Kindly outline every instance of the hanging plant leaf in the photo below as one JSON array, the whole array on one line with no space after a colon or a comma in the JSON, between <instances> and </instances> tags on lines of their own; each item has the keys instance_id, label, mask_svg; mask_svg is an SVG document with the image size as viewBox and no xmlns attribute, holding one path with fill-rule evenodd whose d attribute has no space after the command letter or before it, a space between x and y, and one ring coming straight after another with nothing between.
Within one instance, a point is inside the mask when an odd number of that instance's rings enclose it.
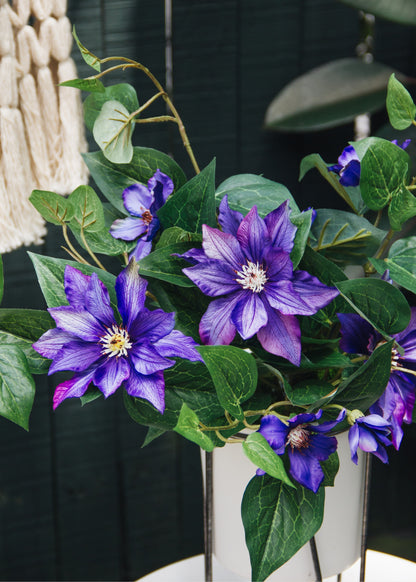
<instances>
[{"instance_id":1,"label":"hanging plant leaf","mask_svg":"<svg viewBox=\"0 0 416 582\"><path fill-rule=\"evenodd\" d=\"M93 131L94 124L105 102L112 100L118 101L120 103L131 113L135 112L139 107L139 104L136 91L130 84L122 83L102 88L102 92L95 92L88 96L83 103L85 124L90 131Z\"/></svg>"},{"instance_id":2,"label":"hanging plant leaf","mask_svg":"<svg viewBox=\"0 0 416 582\"><path fill-rule=\"evenodd\" d=\"M412 25L416 25L416 3L412 0L339 0L343 3L382 18L403 24Z\"/></svg>"},{"instance_id":3,"label":"hanging plant leaf","mask_svg":"<svg viewBox=\"0 0 416 582\"><path fill-rule=\"evenodd\" d=\"M134 121L129 120L130 113L120 101L111 100L104 103L99 114L96 119L93 128L94 139L106 158L110 161L117 164L126 164L130 162L133 156L133 146L131 141L134 125Z\"/></svg>"},{"instance_id":4,"label":"hanging plant leaf","mask_svg":"<svg viewBox=\"0 0 416 582\"><path fill-rule=\"evenodd\" d=\"M353 120L359 114L376 111L384 106L387 86L390 75L395 71L391 68L376 62L368 64L354 58L347 58L330 62L312 70L294 80L281 91L270 104L266 112L265 123L266 128L280 131L297 132L314 131L341 125Z\"/></svg>"},{"instance_id":5,"label":"hanging plant leaf","mask_svg":"<svg viewBox=\"0 0 416 582\"><path fill-rule=\"evenodd\" d=\"M389 79L386 105L391 125L396 129L401 130L405 129L412 125L416 114L416 107L411 96L405 87L396 79L393 73Z\"/></svg>"}]
</instances>

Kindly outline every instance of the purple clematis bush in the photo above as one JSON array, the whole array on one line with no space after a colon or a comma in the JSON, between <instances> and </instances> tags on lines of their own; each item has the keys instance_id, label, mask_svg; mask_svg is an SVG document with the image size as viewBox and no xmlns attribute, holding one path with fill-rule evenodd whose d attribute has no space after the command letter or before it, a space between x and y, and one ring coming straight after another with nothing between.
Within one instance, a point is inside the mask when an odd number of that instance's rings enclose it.
<instances>
[{"instance_id":1,"label":"purple clematis bush","mask_svg":"<svg viewBox=\"0 0 416 582\"><path fill-rule=\"evenodd\" d=\"M171 430L208 452L240 446L252 465L241 508L254 579L262 582L317 532L323 520L325 489L337 485L338 467L346 463L356 475L363 467L359 450L385 464L405 437L405 425L413 423L416 388L416 271L416 183L410 175L412 149L407 141L370 137L348 144L334 166L327 163L315 152L303 158L300 168L300 180L309 172L318 172L334 191L324 204L324 190L313 191L313 208L300 204L284 185L258 174L237 174L217 183L214 160L201 168L172 97L143 64L114 57L101 59L82 46L82 54L94 72L85 79L67 82L91 93L84 103L85 116L101 150L82 156L100 193L83 184L67 197L36 189L29 199L45 220L62 229L62 247L69 256L30 253L45 303L45 309L0 310L1 353L0 378L7 379L7 390L0 391L0 414L27 429L38 374L59 375L52 403L63 414L80 399L87 407L103 396L108 407L121 398L128 416L148 431L144 444ZM141 125L166 122L176 126L189 159L181 165L161 150L131 144L132 135ZM400 82L391 77L388 90L388 112L395 128L413 125L416 106ZM156 92L146 100L125 84L102 87L106 74L126 67L146 76ZM160 106L160 116L147 109ZM276 155L276 176L281 161Z\"/></svg>"},{"instance_id":2,"label":"purple clematis bush","mask_svg":"<svg viewBox=\"0 0 416 582\"><path fill-rule=\"evenodd\" d=\"M64 399L83 396L92 382L107 398L123 385L129 395L149 401L162 414L165 408L163 371L176 363L168 358L179 357L194 361L201 360L193 340L174 329L174 313L166 313L159 309L151 311L144 307L147 282L139 277L137 265L133 259L117 278L115 288L121 321L115 315L111 305L108 291L95 273L89 276L68 265L65 270L65 292L70 305L48 309L57 326L43 334L33 346L43 357L53 359L48 374L66 370L74 372L73 376L56 387L53 401L55 409Z\"/></svg>"}]
</instances>

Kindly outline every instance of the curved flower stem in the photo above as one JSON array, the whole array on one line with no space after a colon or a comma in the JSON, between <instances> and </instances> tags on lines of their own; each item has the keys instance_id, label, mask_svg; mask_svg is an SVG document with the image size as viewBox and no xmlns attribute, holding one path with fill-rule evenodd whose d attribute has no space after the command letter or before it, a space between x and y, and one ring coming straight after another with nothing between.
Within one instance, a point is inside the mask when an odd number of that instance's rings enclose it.
<instances>
[{"instance_id":1,"label":"curved flower stem","mask_svg":"<svg viewBox=\"0 0 416 582\"><path fill-rule=\"evenodd\" d=\"M217 437L223 442L228 443L243 443L244 441L244 439L234 438L227 438L222 435L217 429L215 432Z\"/></svg>"},{"instance_id":2,"label":"curved flower stem","mask_svg":"<svg viewBox=\"0 0 416 582\"><path fill-rule=\"evenodd\" d=\"M161 96L164 100L172 113L174 118L177 123L179 132L184 146L187 152L196 173L197 174L201 172L197 163L186 132L185 127L171 99L161 84L148 68L136 61L123 57L108 57L100 60L101 64L114 61L120 61L123 63L111 67L92 77L97 79L112 71L121 69L134 68L142 71L152 82L158 91L157 96Z\"/></svg>"},{"instance_id":3,"label":"curved flower stem","mask_svg":"<svg viewBox=\"0 0 416 582\"><path fill-rule=\"evenodd\" d=\"M258 430L260 428L260 424L250 424L244 417L244 421L243 421L246 428L254 430Z\"/></svg>"},{"instance_id":4,"label":"curved flower stem","mask_svg":"<svg viewBox=\"0 0 416 582\"><path fill-rule=\"evenodd\" d=\"M89 246L87 242L85 236L84 229L85 228L81 227L81 232L80 230L81 238L88 253L94 261L98 266L100 268L105 271L106 271L105 267L103 265L96 256Z\"/></svg>"},{"instance_id":5,"label":"curved flower stem","mask_svg":"<svg viewBox=\"0 0 416 582\"><path fill-rule=\"evenodd\" d=\"M90 265L78 252L72 244L68 236L68 231L66 223L62 223L62 229L64 238L70 250L66 249L65 249L76 261L82 264Z\"/></svg>"},{"instance_id":6,"label":"curved flower stem","mask_svg":"<svg viewBox=\"0 0 416 582\"><path fill-rule=\"evenodd\" d=\"M375 256L376 260L377 259L381 258L389 243L394 234L394 232L391 228L386 235Z\"/></svg>"}]
</instances>

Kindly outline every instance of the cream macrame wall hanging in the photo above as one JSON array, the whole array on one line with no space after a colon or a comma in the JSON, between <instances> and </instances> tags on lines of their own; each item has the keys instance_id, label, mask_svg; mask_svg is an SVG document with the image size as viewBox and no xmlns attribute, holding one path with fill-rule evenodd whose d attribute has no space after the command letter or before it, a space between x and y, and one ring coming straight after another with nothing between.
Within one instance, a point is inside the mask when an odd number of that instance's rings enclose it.
<instances>
[{"instance_id":1,"label":"cream macrame wall hanging","mask_svg":"<svg viewBox=\"0 0 416 582\"><path fill-rule=\"evenodd\" d=\"M88 173L80 154L87 149L83 127L80 94L76 89L58 86L61 82L78 77L75 66L70 56L72 44L71 25L66 15L66 0L0 0L0 254L23 245L40 244L45 233L44 221L28 201L32 189L50 190L62 194L68 194L79 185L87 183Z\"/></svg>"}]
</instances>

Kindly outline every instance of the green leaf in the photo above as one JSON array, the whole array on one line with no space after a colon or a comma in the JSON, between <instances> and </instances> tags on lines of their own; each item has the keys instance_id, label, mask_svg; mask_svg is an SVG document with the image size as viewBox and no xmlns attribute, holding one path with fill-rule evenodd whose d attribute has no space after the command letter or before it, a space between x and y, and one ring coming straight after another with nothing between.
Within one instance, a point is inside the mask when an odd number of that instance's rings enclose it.
<instances>
[{"instance_id":1,"label":"green leaf","mask_svg":"<svg viewBox=\"0 0 416 582\"><path fill-rule=\"evenodd\" d=\"M79 79L77 78L60 83L59 86L70 87L76 88L83 91L87 91L93 93L102 93L106 90L104 86L100 80L93 78Z\"/></svg>"},{"instance_id":2,"label":"green leaf","mask_svg":"<svg viewBox=\"0 0 416 582\"><path fill-rule=\"evenodd\" d=\"M240 405L254 394L257 386L258 374L256 362L253 356L248 352L233 346L200 346L198 350L202 357L210 373L217 392L218 399L222 405L231 415L240 420L244 420L244 414Z\"/></svg>"},{"instance_id":3,"label":"green leaf","mask_svg":"<svg viewBox=\"0 0 416 582\"><path fill-rule=\"evenodd\" d=\"M327 382L316 379L310 379L299 382L292 386L288 384L285 387L285 391L288 398L294 405L305 406L309 405L329 395L334 389L333 385Z\"/></svg>"},{"instance_id":4,"label":"green leaf","mask_svg":"<svg viewBox=\"0 0 416 582\"><path fill-rule=\"evenodd\" d=\"M0 331L0 345L13 345L17 347L22 351L26 358L29 372L32 374L46 374L50 365L50 360L46 359L36 352L32 347L32 340L23 339L11 333L7 333L3 331Z\"/></svg>"},{"instance_id":5,"label":"green leaf","mask_svg":"<svg viewBox=\"0 0 416 582\"><path fill-rule=\"evenodd\" d=\"M351 375L339 385L336 395L334 397L335 402L349 409L358 409L365 413L375 401L381 396L385 389L391 373L391 359L393 340L381 345L372 353L368 360Z\"/></svg>"},{"instance_id":6,"label":"green leaf","mask_svg":"<svg viewBox=\"0 0 416 582\"><path fill-rule=\"evenodd\" d=\"M393 69L382 64L375 62L368 64L357 58L346 58L333 61L316 68L295 79L290 83L276 96L267 109L265 120L265 128L277 130L297 132L314 131L341 125L353 120L357 115L378 110L384 106L387 83Z\"/></svg>"},{"instance_id":7,"label":"green leaf","mask_svg":"<svg viewBox=\"0 0 416 582\"><path fill-rule=\"evenodd\" d=\"M330 486L334 486L335 482L335 478L338 472L340 464L339 457L337 452L332 453L326 461L321 461L321 467L323 471L325 476L322 485L323 487Z\"/></svg>"},{"instance_id":8,"label":"green leaf","mask_svg":"<svg viewBox=\"0 0 416 582\"><path fill-rule=\"evenodd\" d=\"M70 227L74 225L76 229L83 229L84 231L97 232L101 230L105 227L103 206L95 191L89 186L81 185L72 192L67 199L72 208L73 215L71 220Z\"/></svg>"},{"instance_id":9,"label":"green leaf","mask_svg":"<svg viewBox=\"0 0 416 582\"><path fill-rule=\"evenodd\" d=\"M242 444L243 450L247 457L258 467L264 471L269 475L285 483L290 487L294 487L285 470L282 458L274 452L263 435L258 432L252 432Z\"/></svg>"},{"instance_id":10,"label":"green leaf","mask_svg":"<svg viewBox=\"0 0 416 582\"><path fill-rule=\"evenodd\" d=\"M195 443L203 449L210 452L214 449L214 445L211 439L200 428L199 420L197 414L184 403L181 409L178 421L174 429L179 434Z\"/></svg>"},{"instance_id":11,"label":"green leaf","mask_svg":"<svg viewBox=\"0 0 416 582\"><path fill-rule=\"evenodd\" d=\"M387 96L386 101L386 106L390 123L395 129L402 130L410 126L414 120L416 113L416 107L410 94L400 81L398 81L393 73L389 79Z\"/></svg>"},{"instance_id":12,"label":"green leaf","mask_svg":"<svg viewBox=\"0 0 416 582\"><path fill-rule=\"evenodd\" d=\"M360 201L357 196L353 196L351 191L356 189L346 189L340 184L339 179L333 172L328 171L328 166L319 154L314 153L306 156L301 160L299 178L299 182L303 179L307 172L314 168L318 170L321 175L332 187L350 207L356 211L360 210Z\"/></svg>"},{"instance_id":13,"label":"green leaf","mask_svg":"<svg viewBox=\"0 0 416 582\"><path fill-rule=\"evenodd\" d=\"M247 546L250 554L252 570L252 580L263 582L269 575L286 562L317 532L321 525L323 517L325 492L323 486L315 493L296 484L296 489L266 475L262 477L255 476L249 483L244 494L242 504L242 517L245 530Z\"/></svg>"},{"instance_id":14,"label":"green leaf","mask_svg":"<svg viewBox=\"0 0 416 582\"><path fill-rule=\"evenodd\" d=\"M190 232L198 233L202 232L202 225L205 224L213 227L217 226L215 200L215 159L209 165L185 184L181 188L168 198L165 204L159 209L157 213L163 227L166 228L176 226Z\"/></svg>"},{"instance_id":15,"label":"green leaf","mask_svg":"<svg viewBox=\"0 0 416 582\"><path fill-rule=\"evenodd\" d=\"M300 265L300 268L305 270L311 274L318 277L320 281L330 286L336 285L339 282L347 280L347 277L343 271L331 261L326 258L312 249L311 247L307 246Z\"/></svg>"},{"instance_id":16,"label":"green leaf","mask_svg":"<svg viewBox=\"0 0 416 582\"><path fill-rule=\"evenodd\" d=\"M88 96L85 100L83 105L84 109L84 114L85 124L90 131L93 131L94 124L103 106L106 101L116 101L122 104L127 109L129 113L133 113L139 109L139 104L136 91L130 84L124 83L103 87L102 93L95 93Z\"/></svg>"},{"instance_id":17,"label":"green leaf","mask_svg":"<svg viewBox=\"0 0 416 582\"><path fill-rule=\"evenodd\" d=\"M117 302L114 288L115 282L115 276L98 268L78 263L73 261L44 256L29 252L29 256L34 266L39 284L48 307L56 307L69 304L68 303L64 289L64 275L65 267L69 265L76 268L83 273L90 276L94 271L108 289L112 305L116 308Z\"/></svg>"},{"instance_id":18,"label":"green leaf","mask_svg":"<svg viewBox=\"0 0 416 582\"><path fill-rule=\"evenodd\" d=\"M75 27L73 27L73 31L72 33L78 47L85 62L95 70L99 72L101 71L100 59L88 50L80 41L76 33Z\"/></svg>"},{"instance_id":19,"label":"green leaf","mask_svg":"<svg viewBox=\"0 0 416 582\"><path fill-rule=\"evenodd\" d=\"M193 287L194 285L190 279L181 270L189 264L179 257L175 256L177 254L182 254L195 246L195 242L184 242L169 245L155 250L139 261L139 267L140 275L147 277L151 277L177 285L181 287Z\"/></svg>"},{"instance_id":20,"label":"green leaf","mask_svg":"<svg viewBox=\"0 0 416 582\"><path fill-rule=\"evenodd\" d=\"M388 268L391 279L401 286L416 294L416 236L412 236L396 241L390 248L388 258L383 260L371 258L371 262L381 276Z\"/></svg>"},{"instance_id":21,"label":"green leaf","mask_svg":"<svg viewBox=\"0 0 416 582\"><path fill-rule=\"evenodd\" d=\"M363 264L368 261L368 256L376 252L385 236L386 232L373 226L366 218L345 211L330 209L317 209L311 231L317 242L311 245L316 251L338 264L343 265L347 263L358 264Z\"/></svg>"},{"instance_id":22,"label":"green leaf","mask_svg":"<svg viewBox=\"0 0 416 582\"><path fill-rule=\"evenodd\" d=\"M111 204L125 215L126 211L123 204L122 193L124 189L136 183L146 184L158 169L170 177L174 183L175 189L179 189L186 181L185 174L175 161L162 152L151 148L134 147L132 161L128 164L117 165L109 161L101 151L83 154L83 158L91 174L99 189Z\"/></svg>"},{"instance_id":23,"label":"green leaf","mask_svg":"<svg viewBox=\"0 0 416 582\"><path fill-rule=\"evenodd\" d=\"M294 245L290 255L294 269L296 269L305 251L305 249L309 239L312 220L312 209L290 217L291 221L297 228L294 241Z\"/></svg>"},{"instance_id":24,"label":"green leaf","mask_svg":"<svg viewBox=\"0 0 416 582\"><path fill-rule=\"evenodd\" d=\"M26 430L29 428L29 418L33 403L35 392L35 388L34 381L30 373L25 356L21 349L16 345L0 344L0 415L17 424Z\"/></svg>"},{"instance_id":25,"label":"green leaf","mask_svg":"<svg viewBox=\"0 0 416 582\"><path fill-rule=\"evenodd\" d=\"M410 159L407 153L403 149L387 140L380 138L372 138L361 161L361 167L360 186L362 198L367 207L373 210L379 210L385 207L390 201L396 191L402 188L407 178Z\"/></svg>"},{"instance_id":26,"label":"green leaf","mask_svg":"<svg viewBox=\"0 0 416 582\"><path fill-rule=\"evenodd\" d=\"M106 158L113 163L125 164L131 162L133 155L132 135L134 127L134 121L130 119L130 113L120 101L111 100L104 103L99 114L96 119L93 128L94 139Z\"/></svg>"},{"instance_id":27,"label":"green leaf","mask_svg":"<svg viewBox=\"0 0 416 582\"><path fill-rule=\"evenodd\" d=\"M14 335L32 342L36 341L44 333L55 325L53 319L47 311L31 309L5 308L0 310L0 330Z\"/></svg>"},{"instance_id":28,"label":"green leaf","mask_svg":"<svg viewBox=\"0 0 416 582\"><path fill-rule=\"evenodd\" d=\"M254 205L256 205L260 216L264 217L288 199L290 207L294 212L299 213L300 211L293 197L290 192L284 185L254 174L238 174L227 179L220 184L216 191L217 206L225 195L227 195L229 207L246 215Z\"/></svg>"},{"instance_id":29,"label":"green leaf","mask_svg":"<svg viewBox=\"0 0 416 582\"><path fill-rule=\"evenodd\" d=\"M71 204L69 203L67 199L60 195L53 192L40 190L33 190L29 199L32 204L47 222L57 225L61 225L71 220L73 215Z\"/></svg>"},{"instance_id":30,"label":"green leaf","mask_svg":"<svg viewBox=\"0 0 416 582\"><path fill-rule=\"evenodd\" d=\"M405 222L416 215L416 198L403 184L393 195L388 211L391 228L398 231L400 230Z\"/></svg>"},{"instance_id":31,"label":"green leaf","mask_svg":"<svg viewBox=\"0 0 416 582\"><path fill-rule=\"evenodd\" d=\"M385 19L407 25L416 25L416 6L414 0L341 0L343 3Z\"/></svg>"},{"instance_id":32,"label":"green leaf","mask_svg":"<svg viewBox=\"0 0 416 582\"><path fill-rule=\"evenodd\" d=\"M371 278L363 278L339 282L337 286L343 296L354 308L357 312L374 326L379 331L383 334L394 334L399 332L406 328L410 319L410 308L403 294L396 288L384 280Z\"/></svg>"},{"instance_id":33,"label":"green leaf","mask_svg":"<svg viewBox=\"0 0 416 582\"><path fill-rule=\"evenodd\" d=\"M159 240L157 243L155 248L158 249L174 244L184 242L191 242L195 243L195 246L200 246L202 242L202 236L197 233L191 233L186 231L181 228L177 227L172 227L167 229L162 232Z\"/></svg>"}]
</instances>

